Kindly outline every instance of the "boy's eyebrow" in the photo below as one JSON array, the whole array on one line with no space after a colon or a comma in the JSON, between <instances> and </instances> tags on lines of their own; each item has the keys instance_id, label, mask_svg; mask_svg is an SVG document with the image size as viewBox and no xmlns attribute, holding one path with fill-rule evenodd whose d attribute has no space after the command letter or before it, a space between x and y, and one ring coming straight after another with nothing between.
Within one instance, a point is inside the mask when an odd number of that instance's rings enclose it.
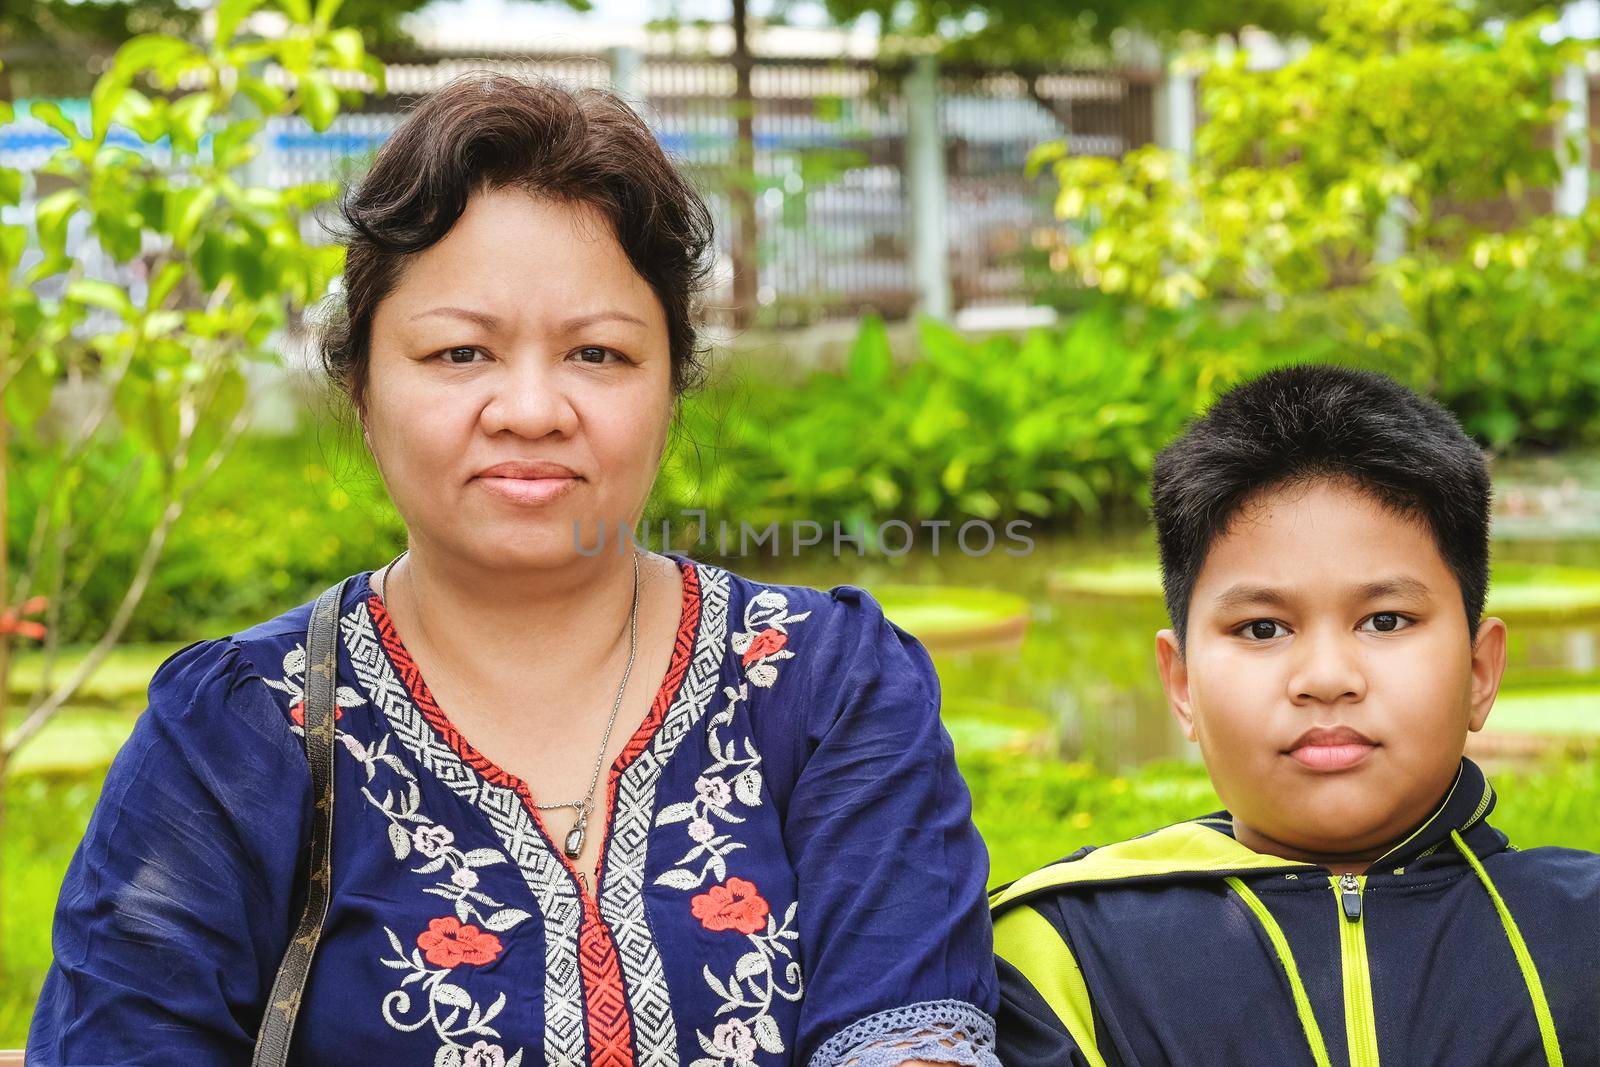
<instances>
[{"instance_id":1,"label":"boy's eyebrow","mask_svg":"<svg viewBox=\"0 0 1600 1067\"><path fill-rule=\"evenodd\" d=\"M1239 583L1229 588L1216 598L1215 607L1222 611L1229 611L1248 606L1262 605L1282 608L1289 605L1291 597L1272 587Z\"/></svg>"},{"instance_id":2,"label":"boy's eyebrow","mask_svg":"<svg viewBox=\"0 0 1600 1067\"><path fill-rule=\"evenodd\" d=\"M1214 601L1216 610L1226 612L1259 605L1280 608L1288 607L1295 598L1275 587L1238 583L1226 590ZM1416 601L1428 600L1429 587L1420 580L1407 576L1395 576L1365 583L1355 588L1356 598L1363 601L1391 598L1398 598Z\"/></svg>"},{"instance_id":3,"label":"boy's eyebrow","mask_svg":"<svg viewBox=\"0 0 1600 1067\"><path fill-rule=\"evenodd\" d=\"M1366 600L1385 599L1390 597L1421 601L1429 598L1429 588L1425 583L1415 578L1404 576L1397 576L1363 584L1358 591L1359 598Z\"/></svg>"}]
</instances>

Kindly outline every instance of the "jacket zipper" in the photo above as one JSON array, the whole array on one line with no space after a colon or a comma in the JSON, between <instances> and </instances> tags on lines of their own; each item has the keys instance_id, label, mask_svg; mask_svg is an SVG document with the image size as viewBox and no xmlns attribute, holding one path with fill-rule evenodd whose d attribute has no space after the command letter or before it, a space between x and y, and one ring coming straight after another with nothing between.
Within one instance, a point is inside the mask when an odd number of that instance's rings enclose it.
<instances>
[{"instance_id":1,"label":"jacket zipper","mask_svg":"<svg viewBox=\"0 0 1600 1067\"><path fill-rule=\"evenodd\" d=\"M1339 907L1341 956L1347 1039L1351 1067L1379 1067L1379 1055L1364 926L1364 894L1365 878L1350 874L1329 877Z\"/></svg>"}]
</instances>

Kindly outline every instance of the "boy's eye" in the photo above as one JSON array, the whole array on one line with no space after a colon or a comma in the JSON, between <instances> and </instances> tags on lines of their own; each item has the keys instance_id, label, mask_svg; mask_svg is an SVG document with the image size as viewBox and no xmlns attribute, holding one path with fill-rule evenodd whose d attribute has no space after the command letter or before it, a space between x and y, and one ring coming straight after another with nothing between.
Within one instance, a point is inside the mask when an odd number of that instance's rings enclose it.
<instances>
[{"instance_id":1,"label":"boy's eye","mask_svg":"<svg viewBox=\"0 0 1600 1067\"><path fill-rule=\"evenodd\" d=\"M1368 617L1365 622L1371 624L1373 631L1387 633L1403 629L1412 624L1412 620L1405 616L1394 612L1380 612Z\"/></svg>"},{"instance_id":2,"label":"boy's eye","mask_svg":"<svg viewBox=\"0 0 1600 1067\"><path fill-rule=\"evenodd\" d=\"M1280 624L1272 620L1264 619L1258 619L1245 624L1238 632L1255 640L1265 641L1279 636Z\"/></svg>"}]
</instances>

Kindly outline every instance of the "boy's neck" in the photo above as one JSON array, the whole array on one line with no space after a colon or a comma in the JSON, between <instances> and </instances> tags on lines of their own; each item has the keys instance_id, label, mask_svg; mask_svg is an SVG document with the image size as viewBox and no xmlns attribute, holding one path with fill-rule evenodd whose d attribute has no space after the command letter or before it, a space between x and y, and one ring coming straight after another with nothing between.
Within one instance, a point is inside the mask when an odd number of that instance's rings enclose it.
<instances>
[{"instance_id":1,"label":"boy's neck","mask_svg":"<svg viewBox=\"0 0 1600 1067\"><path fill-rule=\"evenodd\" d=\"M1350 874L1363 875L1374 860L1383 855L1393 845L1385 844L1372 849L1351 853L1320 853L1304 851L1276 840L1244 824L1235 816L1232 823L1235 840L1255 852L1297 862L1312 863L1326 868L1334 875Z\"/></svg>"}]
</instances>

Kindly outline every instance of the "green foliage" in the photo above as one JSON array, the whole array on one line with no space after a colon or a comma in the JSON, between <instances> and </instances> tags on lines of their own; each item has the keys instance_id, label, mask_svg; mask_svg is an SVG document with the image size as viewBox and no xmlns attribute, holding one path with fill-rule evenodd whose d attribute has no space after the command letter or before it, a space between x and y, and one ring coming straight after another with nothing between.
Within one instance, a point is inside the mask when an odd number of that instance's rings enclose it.
<instances>
[{"instance_id":1,"label":"green foliage","mask_svg":"<svg viewBox=\"0 0 1600 1067\"><path fill-rule=\"evenodd\" d=\"M1220 390L1272 365L1320 354L1315 345L1279 344L1254 320L1233 324L1220 317L1122 314L1115 306L1103 306L1058 329L972 339L932 320L921 322L918 359L895 361L881 323L868 316L841 372L820 371L798 386L725 378L691 405L657 487L658 508L693 507L759 524L797 519L860 521L1032 517L1062 523L1123 516L1142 504L1153 453Z\"/></svg>"},{"instance_id":2,"label":"green foliage","mask_svg":"<svg viewBox=\"0 0 1600 1067\"><path fill-rule=\"evenodd\" d=\"M125 42L93 86L85 128L51 102L35 102L30 113L67 140L31 177L41 195L28 225L0 226L0 429L9 422L16 433L1 433L6 495L14 521L6 522L0 606L35 596L44 599L47 644L68 633L99 638L103 649L117 640L153 571L173 524L246 423L246 364L277 359L278 338L295 313L322 297L343 263L339 247L311 245L301 234L305 216L335 192L326 182L279 190L243 185L239 171L254 152L253 140L270 118L300 114L320 130L361 91L333 89L331 72L357 76L381 90L383 72L354 31L331 26L339 0L281 0L287 27L273 40L238 39L238 28L267 0L224 0L216 12L216 33L205 45L162 33L143 33ZM72 680L35 697L15 744L20 745L71 695ZM90 273L95 245L138 281L127 287ZM28 176L0 169L0 199L18 203ZM130 130L143 144L138 151L107 138L113 126ZM287 91L265 78L269 62L287 72ZM0 121L14 119L7 103Z\"/></svg>"},{"instance_id":3,"label":"green foliage","mask_svg":"<svg viewBox=\"0 0 1600 1067\"><path fill-rule=\"evenodd\" d=\"M1323 40L1279 70L1251 71L1242 54L1229 64L1202 63L1202 124L1192 162L1155 146L1136 150L1120 160L1069 156L1061 144L1041 145L1029 162L1032 173L1048 168L1060 185L1056 211L1074 233L1056 259L1081 284L1143 303L1172 308L1223 297L1259 300L1449 403L1475 434L1497 449L1516 443L1557 445L1596 440L1583 414L1600 402L1600 367L1589 357L1599 328L1588 307L1600 272L1600 208L1574 218L1527 216L1530 191L1554 185L1571 145L1553 132L1565 105L1552 96L1557 72L1582 56L1579 44L1544 42L1542 18L1511 22L1491 32L1474 28L1465 11L1449 0L1340 0L1322 16ZM1514 220L1509 230L1488 224L1497 212Z\"/></svg>"},{"instance_id":4,"label":"green foliage","mask_svg":"<svg viewBox=\"0 0 1600 1067\"><path fill-rule=\"evenodd\" d=\"M1279 70L1251 71L1242 52L1228 63L1202 61L1202 123L1191 162L1166 149L1145 147L1119 160L1069 155L1059 142L1041 146L1029 162L1033 171L1049 166L1060 187L1056 213L1082 232L1070 249L1071 268L1090 286L1166 306L1214 296L1277 296L1335 285L1385 280L1403 296L1417 275L1458 256L1475 231L1460 209L1553 184L1568 144L1538 147L1564 107L1552 95L1556 74L1581 54L1573 43L1545 44L1541 18L1512 22L1495 33L1472 29L1460 8L1449 0L1397 4L1381 0L1345 0L1330 7L1322 23L1325 39ZM1378 251L1385 219L1404 222L1413 254L1385 271Z\"/></svg>"}]
</instances>

